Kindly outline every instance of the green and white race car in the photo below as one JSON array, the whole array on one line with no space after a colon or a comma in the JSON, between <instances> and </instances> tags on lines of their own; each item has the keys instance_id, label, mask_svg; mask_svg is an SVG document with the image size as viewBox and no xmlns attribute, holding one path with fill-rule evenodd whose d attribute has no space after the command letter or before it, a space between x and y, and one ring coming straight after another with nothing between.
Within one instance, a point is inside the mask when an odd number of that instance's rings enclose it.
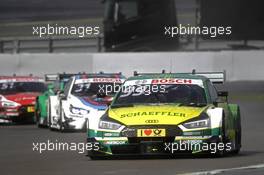
<instances>
[{"instance_id":1,"label":"green and white race car","mask_svg":"<svg viewBox=\"0 0 264 175\"><path fill-rule=\"evenodd\" d=\"M71 76L76 75L74 74L69 74L64 73L60 74L49 74L45 75L45 81L49 83L48 85L48 89L36 98L35 111L35 120L38 127L46 127L49 125L48 121L49 109L48 111L49 103L49 97L52 96L56 96L57 92L63 91L65 84L67 83Z\"/></svg>"},{"instance_id":2,"label":"green and white race car","mask_svg":"<svg viewBox=\"0 0 264 175\"><path fill-rule=\"evenodd\" d=\"M223 91L217 91L213 83L223 83L225 79L225 72L196 73L195 70L191 73L177 73L139 74L135 72L135 76L127 79L106 112L102 117L96 117L88 121L87 142L99 145L98 148L88 151L88 156L92 159L102 158L125 155L174 155L178 153L188 153L192 154L207 153L215 155L224 155L227 153L239 153L241 146L241 129L240 110L238 104L229 104L227 100L228 93Z\"/></svg>"}]
</instances>

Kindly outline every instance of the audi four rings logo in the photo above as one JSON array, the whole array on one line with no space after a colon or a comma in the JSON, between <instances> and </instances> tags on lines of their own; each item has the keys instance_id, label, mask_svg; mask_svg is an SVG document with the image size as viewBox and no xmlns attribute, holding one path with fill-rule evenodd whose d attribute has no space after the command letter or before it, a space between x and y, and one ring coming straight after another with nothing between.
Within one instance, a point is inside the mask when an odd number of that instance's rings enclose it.
<instances>
[{"instance_id":1,"label":"audi four rings logo","mask_svg":"<svg viewBox=\"0 0 264 175\"><path fill-rule=\"evenodd\" d=\"M145 123L159 123L159 120L146 120Z\"/></svg>"}]
</instances>

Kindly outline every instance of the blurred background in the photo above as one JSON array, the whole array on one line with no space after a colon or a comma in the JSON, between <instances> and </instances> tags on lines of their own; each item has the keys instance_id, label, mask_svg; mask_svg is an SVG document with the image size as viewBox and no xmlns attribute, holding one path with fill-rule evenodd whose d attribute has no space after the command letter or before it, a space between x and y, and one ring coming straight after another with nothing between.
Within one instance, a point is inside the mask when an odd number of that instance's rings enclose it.
<instances>
[{"instance_id":1,"label":"blurred background","mask_svg":"<svg viewBox=\"0 0 264 175\"><path fill-rule=\"evenodd\" d=\"M0 52L5 53L22 53L69 52L98 52L151 51L182 51L205 50L255 50L264 48L264 12L262 8L264 7L264 1L258 0L251 1L247 0L155 0L56 0L0 0ZM52 36L44 38L40 38L32 35L32 26L44 26L48 24L52 25L71 26L100 26L101 36L81 38L72 36ZM211 27L228 26L232 27L232 35L223 35L213 38L208 36L190 35L179 35L172 38L164 35L164 26L179 26L180 24L184 26L206 26Z\"/></svg>"}]
</instances>

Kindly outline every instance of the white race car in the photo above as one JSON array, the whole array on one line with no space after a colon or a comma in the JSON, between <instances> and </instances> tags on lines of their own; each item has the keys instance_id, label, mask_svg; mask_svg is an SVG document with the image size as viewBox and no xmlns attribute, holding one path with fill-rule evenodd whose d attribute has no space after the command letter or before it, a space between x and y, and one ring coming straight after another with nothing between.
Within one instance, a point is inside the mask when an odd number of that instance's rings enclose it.
<instances>
[{"instance_id":1,"label":"white race car","mask_svg":"<svg viewBox=\"0 0 264 175\"><path fill-rule=\"evenodd\" d=\"M109 105L112 101L115 93L119 91L123 82L125 81L125 77L121 73L111 74L100 73L98 74L86 74L76 75L70 78L70 79L65 86L63 92L59 93L55 96L50 96L49 98L48 117L48 121L50 129L57 129L62 131L69 130L86 130L87 126L87 121L93 118L93 116L100 116L104 114Z\"/></svg>"}]
</instances>

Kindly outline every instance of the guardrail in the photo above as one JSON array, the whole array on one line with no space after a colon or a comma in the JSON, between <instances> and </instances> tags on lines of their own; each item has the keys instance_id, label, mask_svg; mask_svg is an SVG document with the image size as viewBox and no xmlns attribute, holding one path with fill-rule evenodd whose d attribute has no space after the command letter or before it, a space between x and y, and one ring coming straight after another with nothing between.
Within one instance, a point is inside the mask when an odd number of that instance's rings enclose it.
<instances>
[{"instance_id":1,"label":"guardrail","mask_svg":"<svg viewBox=\"0 0 264 175\"><path fill-rule=\"evenodd\" d=\"M103 50L103 37L101 34L100 36L94 37L82 37L84 38L76 37L67 37L65 36L55 37L10 37L0 38L0 53L14 53L12 54L21 53L32 53L36 52L41 53L48 53L71 52L102 52Z\"/></svg>"}]
</instances>

